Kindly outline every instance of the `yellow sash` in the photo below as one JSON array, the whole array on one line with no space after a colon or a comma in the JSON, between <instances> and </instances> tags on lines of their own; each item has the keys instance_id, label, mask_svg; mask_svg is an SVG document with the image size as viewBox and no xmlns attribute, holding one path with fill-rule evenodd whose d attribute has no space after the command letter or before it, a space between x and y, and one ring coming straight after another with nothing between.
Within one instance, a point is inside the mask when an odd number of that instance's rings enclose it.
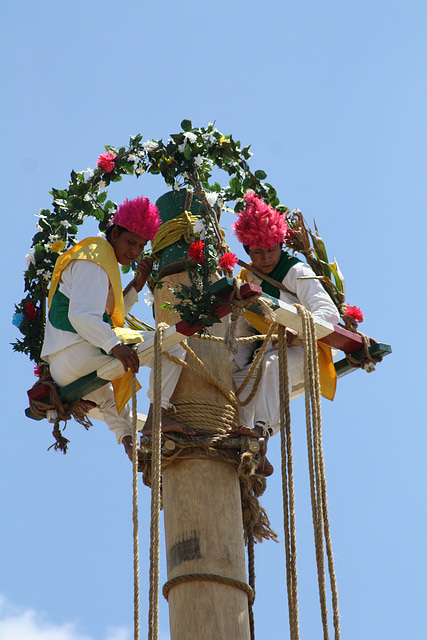
<instances>
[{"instance_id":1,"label":"yellow sash","mask_svg":"<svg viewBox=\"0 0 427 640\"><path fill-rule=\"evenodd\" d=\"M72 260L88 260L96 263L106 271L114 294L114 307L111 317L114 327L119 338L124 339L123 332L129 331L124 326L124 302L119 268L113 247L106 239L98 237L90 237L81 241L59 256L55 264L49 291L48 304L50 309L53 296L60 281L62 273ZM128 371L121 377L112 381L117 409L120 414L131 397L131 373ZM137 390L141 388L137 381Z\"/></svg>"},{"instance_id":2,"label":"yellow sash","mask_svg":"<svg viewBox=\"0 0 427 640\"><path fill-rule=\"evenodd\" d=\"M337 382L337 377L332 357L331 348L327 345L317 342L318 350L319 375L321 391L321 395L327 399L333 400L335 394ZM249 310L245 310L245 317L252 326L263 335L267 333L272 322L266 318L255 313ZM248 273L246 269L242 269L237 277L246 282L251 281L251 277Z\"/></svg>"}]
</instances>

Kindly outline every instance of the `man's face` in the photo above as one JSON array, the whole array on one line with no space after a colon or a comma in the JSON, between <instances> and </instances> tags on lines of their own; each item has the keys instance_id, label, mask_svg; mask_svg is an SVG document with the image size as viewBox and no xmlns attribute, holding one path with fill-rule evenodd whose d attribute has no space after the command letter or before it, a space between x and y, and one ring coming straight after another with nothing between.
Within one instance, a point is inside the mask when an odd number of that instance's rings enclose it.
<instances>
[{"instance_id":1,"label":"man's face","mask_svg":"<svg viewBox=\"0 0 427 640\"><path fill-rule=\"evenodd\" d=\"M268 249L260 248L249 249L249 253L253 266L263 273L268 274L272 272L279 262L281 254L281 245L278 244Z\"/></svg>"},{"instance_id":2,"label":"man's face","mask_svg":"<svg viewBox=\"0 0 427 640\"><path fill-rule=\"evenodd\" d=\"M125 230L121 234L116 226L112 231L109 240L115 252L116 257L119 263L127 266L138 259L147 243L147 239L144 238L135 233Z\"/></svg>"}]
</instances>

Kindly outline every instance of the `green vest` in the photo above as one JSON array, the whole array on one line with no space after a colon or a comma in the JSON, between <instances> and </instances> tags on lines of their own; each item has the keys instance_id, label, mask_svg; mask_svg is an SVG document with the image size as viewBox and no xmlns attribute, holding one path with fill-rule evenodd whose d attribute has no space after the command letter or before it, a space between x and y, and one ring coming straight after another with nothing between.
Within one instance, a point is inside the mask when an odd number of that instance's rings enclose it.
<instances>
[{"instance_id":1,"label":"green vest","mask_svg":"<svg viewBox=\"0 0 427 640\"><path fill-rule=\"evenodd\" d=\"M58 287L54 294L48 316L51 323L54 328L75 333L77 332L70 322L68 314L70 299L61 292ZM108 314L104 312L103 317L103 321L106 322L112 326L113 322Z\"/></svg>"},{"instance_id":2,"label":"green vest","mask_svg":"<svg viewBox=\"0 0 427 640\"><path fill-rule=\"evenodd\" d=\"M279 262L273 270L268 275L270 278L275 280L280 283L282 283L285 277L292 266L302 261L297 258L289 256L290 255L282 250ZM263 292L278 299L280 295L280 291L278 287L276 287L265 280L262 280L261 285Z\"/></svg>"}]
</instances>

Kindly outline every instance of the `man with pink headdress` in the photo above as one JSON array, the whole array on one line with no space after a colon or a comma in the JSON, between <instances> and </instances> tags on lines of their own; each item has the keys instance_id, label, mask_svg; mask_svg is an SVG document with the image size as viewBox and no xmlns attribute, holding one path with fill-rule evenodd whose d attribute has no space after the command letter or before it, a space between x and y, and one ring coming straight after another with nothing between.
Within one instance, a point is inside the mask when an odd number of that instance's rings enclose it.
<instances>
[{"instance_id":1,"label":"man with pink headdress","mask_svg":"<svg viewBox=\"0 0 427 640\"><path fill-rule=\"evenodd\" d=\"M281 249L288 230L287 219L251 191L244 196L245 207L238 215L238 219L232 226L233 231L251 258L252 264L258 271L284 286L286 291L256 276L248 269L243 269L238 276L243 280L260 285L264 292L289 304L299 303L309 310L314 318L336 324L339 320L339 315L336 307L310 267ZM266 439L280 430L280 410L278 358L277 346L272 342L267 348L261 362L262 372L259 386L252 400L240 408L240 418L246 427L238 428L242 432L251 432ZM296 331L287 328L289 389L292 399L304 393L304 352ZM332 400L335 391L336 377L329 348L319 345L321 383L322 395ZM241 343L238 352L233 360L233 379L238 387L244 380L253 360L256 343ZM248 311L238 320L237 331L239 337L267 333L269 323L254 313ZM266 475L273 473L273 467L264 455L261 460L260 471ZM244 401L250 394L254 381L253 377L239 400Z\"/></svg>"},{"instance_id":2,"label":"man with pink headdress","mask_svg":"<svg viewBox=\"0 0 427 640\"><path fill-rule=\"evenodd\" d=\"M143 257L139 260L135 277L123 295L119 265L129 265L139 258L148 240L153 240L161 223L156 206L147 198L140 197L130 201L126 200L119 208L106 232L106 237L88 237L58 257L52 277L48 303L49 309L41 357L49 363L52 379L62 387L98 369L115 357L122 363L126 373L123 377L87 395L84 399L95 403L88 416L103 420L115 434L119 444L123 444L128 455L132 460L132 443L130 413L127 403L131 394L130 374L138 372L139 362L137 354L131 347L126 345L127 331L123 326L125 316L138 299L138 293L145 284L152 270L152 259ZM169 419L165 412L180 374L180 367L165 358L162 386L162 408L163 430L187 432L188 428ZM185 358L184 348L179 345L170 350L179 357Z\"/></svg>"}]
</instances>

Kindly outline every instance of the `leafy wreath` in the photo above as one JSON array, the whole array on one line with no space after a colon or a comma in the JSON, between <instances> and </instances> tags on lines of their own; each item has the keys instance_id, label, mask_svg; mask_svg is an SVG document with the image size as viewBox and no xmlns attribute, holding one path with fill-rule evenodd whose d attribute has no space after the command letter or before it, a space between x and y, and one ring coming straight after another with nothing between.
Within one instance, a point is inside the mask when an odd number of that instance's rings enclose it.
<instances>
[{"instance_id":1,"label":"leafy wreath","mask_svg":"<svg viewBox=\"0 0 427 640\"><path fill-rule=\"evenodd\" d=\"M336 263L329 264L325 253L316 256L319 243L314 234L306 228L303 218L282 205L273 186L265 181L267 174L262 170L251 171L248 162L251 156L250 145L242 148L240 142L234 140L231 134L224 135L210 122L207 127L194 128L190 119L181 122L182 131L171 135L165 143L161 140L144 140L141 134L131 136L128 147L118 148L108 145L99 157L94 171L71 172L67 189L52 189L51 193L53 200L51 209L41 209L37 215L38 220L30 251L25 257L27 265L24 275L24 297L15 307L13 322L24 336L12 344L14 351L26 354L38 365L43 339L47 290L58 255L75 244L79 226L91 215L98 221L100 232L104 232L118 208L116 203L108 198L108 188L111 182L121 181L123 175L161 174L166 184L173 189L189 188L204 196L207 212L212 211L213 198L224 207L226 202L234 201L234 207L227 210L238 212L243 208L243 195L250 189L287 216L292 232L286 244L292 249L303 252L307 259L326 280L329 292L343 315L345 310L344 281ZM189 256L189 269L199 283L206 278L206 273L215 269L221 259L213 247L215 232L207 215L205 230L207 234L203 246L205 258L197 257L197 239L193 246L193 256ZM214 167L224 170L229 176L228 184L223 187L217 182L210 183ZM225 261L220 266L225 270L233 264ZM121 267L125 274L132 267ZM181 298L185 299L188 292L181 292ZM206 198L206 193L214 194L212 198ZM310 237L314 243L311 248Z\"/></svg>"}]
</instances>

